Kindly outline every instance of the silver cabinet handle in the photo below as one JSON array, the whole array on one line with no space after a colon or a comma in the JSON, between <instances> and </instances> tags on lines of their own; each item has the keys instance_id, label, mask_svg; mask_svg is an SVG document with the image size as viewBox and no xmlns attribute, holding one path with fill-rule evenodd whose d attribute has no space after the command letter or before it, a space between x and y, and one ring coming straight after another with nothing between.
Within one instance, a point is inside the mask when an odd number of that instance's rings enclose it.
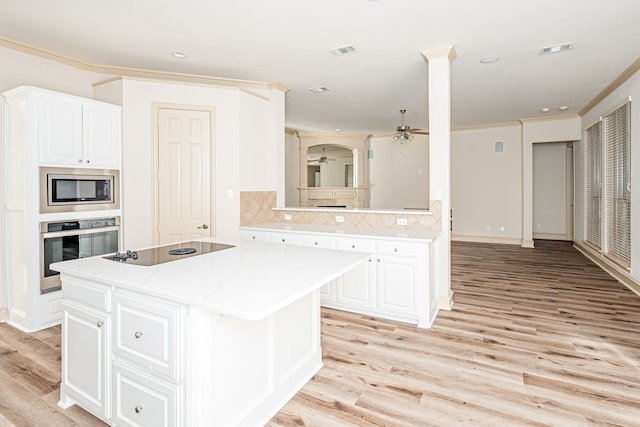
<instances>
[{"instance_id":1,"label":"silver cabinet handle","mask_svg":"<svg viewBox=\"0 0 640 427\"><path fill-rule=\"evenodd\" d=\"M98 321L96 324L97 327L99 328L103 326L104 324L104 322L102 321Z\"/></svg>"},{"instance_id":2,"label":"silver cabinet handle","mask_svg":"<svg viewBox=\"0 0 640 427\"><path fill-rule=\"evenodd\" d=\"M143 335L143 333L139 331L136 331L134 335L136 339L140 339Z\"/></svg>"},{"instance_id":3,"label":"silver cabinet handle","mask_svg":"<svg viewBox=\"0 0 640 427\"><path fill-rule=\"evenodd\" d=\"M378 258L377 261L379 263L382 261Z\"/></svg>"},{"instance_id":4,"label":"silver cabinet handle","mask_svg":"<svg viewBox=\"0 0 640 427\"><path fill-rule=\"evenodd\" d=\"M90 162L90 160L86 160L86 163L89 164Z\"/></svg>"},{"instance_id":5,"label":"silver cabinet handle","mask_svg":"<svg viewBox=\"0 0 640 427\"><path fill-rule=\"evenodd\" d=\"M394 252L398 252L398 249L396 248L394 248Z\"/></svg>"},{"instance_id":6,"label":"silver cabinet handle","mask_svg":"<svg viewBox=\"0 0 640 427\"><path fill-rule=\"evenodd\" d=\"M206 229L204 230L208 229L208 225L207 224L203 224L203 225L196 228L201 229Z\"/></svg>"},{"instance_id":7,"label":"silver cabinet handle","mask_svg":"<svg viewBox=\"0 0 640 427\"><path fill-rule=\"evenodd\" d=\"M143 408L143 406L141 405L139 405L134 408L134 409L137 414L141 412Z\"/></svg>"},{"instance_id":8,"label":"silver cabinet handle","mask_svg":"<svg viewBox=\"0 0 640 427\"><path fill-rule=\"evenodd\" d=\"M354 245L353 243L352 248L356 249L354 248L356 247L355 244Z\"/></svg>"},{"instance_id":9,"label":"silver cabinet handle","mask_svg":"<svg viewBox=\"0 0 640 427\"><path fill-rule=\"evenodd\" d=\"M83 160L82 159L78 159L78 163L83 163Z\"/></svg>"}]
</instances>

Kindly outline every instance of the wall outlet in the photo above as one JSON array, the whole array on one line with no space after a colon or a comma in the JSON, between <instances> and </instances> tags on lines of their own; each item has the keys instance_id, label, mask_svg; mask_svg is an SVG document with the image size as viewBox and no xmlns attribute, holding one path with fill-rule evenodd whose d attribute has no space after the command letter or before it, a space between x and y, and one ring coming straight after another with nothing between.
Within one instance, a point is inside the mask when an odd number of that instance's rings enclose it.
<instances>
[{"instance_id":1,"label":"wall outlet","mask_svg":"<svg viewBox=\"0 0 640 427\"><path fill-rule=\"evenodd\" d=\"M542 224L539 222L536 223L536 228L539 229L543 228L542 227Z\"/></svg>"},{"instance_id":2,"label":"wall outlet","mask_svg":"<svg viewBox=\"0 0 640 427\"><path fill-rule=\"evenodd\" d=\"M233 199L234 195L234 193L232 189L228 189L227 192L227 199Z\"/></svg>"},{"instance_id":3,"label":"wall outlet","mask_svg":"<svg viewBox=\"0 0 640 427\"><path fill-rule=\"evenodd\" d=\"M341 223L345 222L344 221L344 216L338 215L336 215L336 222Z\"/></svg>"},{"instance_id":4,"label":"wall outlet","mask_svg":"<svg viewBox=\"0 0 640 427\"><path fill-rule=\"evenodd\" d=\"M290 214L285 214L284 216L284 220L287 221L291 221L292 219L292 215Z\"/></svg>"},{"instance_id":5,"label":"wall outlet","mask_svg":"<svg viewBox=\"0 0 640 427\"><path fill-rule=\"evenodd\" d=\"M407 219L405 218L397 218L397 225L401 225L406 226L407 224Z\"/></svg>"},{"instance_id":6,"label":"wall outlet","mask_svg":"<svg viewBox=\"0 0 640 427\"><path fill-rule=\"evenodd\" d=\"M490 225L486 225L486 231L491 231L491 226Z\"/></svg>"}]
</instances>

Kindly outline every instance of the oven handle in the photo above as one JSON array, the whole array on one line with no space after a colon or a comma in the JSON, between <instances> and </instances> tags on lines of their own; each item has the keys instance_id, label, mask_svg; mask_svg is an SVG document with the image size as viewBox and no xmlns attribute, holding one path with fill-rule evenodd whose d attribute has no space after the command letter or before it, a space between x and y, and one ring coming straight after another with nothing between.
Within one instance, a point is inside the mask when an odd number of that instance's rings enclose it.
<instances>
[{"instance_id":1,"label":"oven handle","mask_svg":"<svg viewBox=\"0 0 640 427\"><path fill-rule=\"evenodd\" d=\"M103 232L114 231L119 231L120 227L118 226L111 226L107 227L90 228L82 229L77 229L52 232L41 233L42 239L50 238L63 237L79 235L92 234Z\"/></svg>"}]
</instances>

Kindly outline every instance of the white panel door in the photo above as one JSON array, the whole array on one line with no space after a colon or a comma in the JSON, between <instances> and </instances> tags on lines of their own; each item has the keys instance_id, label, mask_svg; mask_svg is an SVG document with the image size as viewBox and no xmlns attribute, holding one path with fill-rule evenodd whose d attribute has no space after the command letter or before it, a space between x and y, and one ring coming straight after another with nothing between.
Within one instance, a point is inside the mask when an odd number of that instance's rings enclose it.
<instances>
[{"instance_id":1,"label":"white panel door","mask_svg":"<svg viewBox=\"0 0 640 427\"><path fill-rule=\"evenodd\" d=\"M199 111L175 109L159 109L158 126L158 243L163 244L213 236L213 222L211 204L212 197L211 172L211 154L212 150L211 135L211 113L207 111Z\"/></svg>"}]
</instances>

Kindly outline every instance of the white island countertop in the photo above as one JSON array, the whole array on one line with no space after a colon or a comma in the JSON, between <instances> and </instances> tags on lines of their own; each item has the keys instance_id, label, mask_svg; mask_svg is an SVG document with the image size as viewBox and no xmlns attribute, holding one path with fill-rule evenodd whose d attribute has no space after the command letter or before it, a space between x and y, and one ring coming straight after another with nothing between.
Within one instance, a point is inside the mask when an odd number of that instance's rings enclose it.
<instances>
[{"instance_id":1,"label":"white island countertop","mask_svg":"<svg viewBox=\"0 0 640 427\"><path fill-rule=\"evenodd\" d=\"M93 257L50 264L51 268L65 275L95 280L104 284L169 300L248 320L263 319L343 274L367 259L369 255L365 253L348 253L336 250L288 246L249 241L242 241L232 248L151 266L129 265L100 257ZM206 241L225 243L214 239L201 239Z\"/></svg>"}]
</instances>

